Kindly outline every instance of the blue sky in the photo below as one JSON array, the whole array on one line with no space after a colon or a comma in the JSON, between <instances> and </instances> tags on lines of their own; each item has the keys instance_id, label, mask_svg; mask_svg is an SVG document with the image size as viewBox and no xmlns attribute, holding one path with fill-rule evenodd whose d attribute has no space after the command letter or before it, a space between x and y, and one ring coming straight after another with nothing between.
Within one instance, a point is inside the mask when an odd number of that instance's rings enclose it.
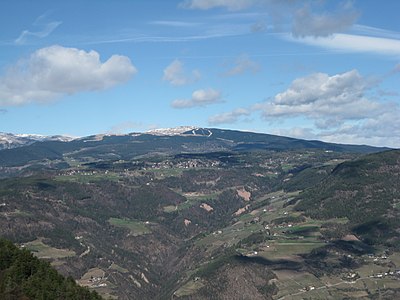
<instances>
[{"instance_id":1,"label":"blue sky","mask_svg":"<svg viewBox=\"0 0 400 300\"><path fill-rule=\"evenodd\" d=\"M335 142L400 147L400 24L398 17L400 2L395 0L377 1L216 0L138 1L131 0L45 1L4 0L0 5L0 131L13 133L62 134L82 136L100 133L123 133L186 125L247 130Z\"/></svg>"}]
</instances>

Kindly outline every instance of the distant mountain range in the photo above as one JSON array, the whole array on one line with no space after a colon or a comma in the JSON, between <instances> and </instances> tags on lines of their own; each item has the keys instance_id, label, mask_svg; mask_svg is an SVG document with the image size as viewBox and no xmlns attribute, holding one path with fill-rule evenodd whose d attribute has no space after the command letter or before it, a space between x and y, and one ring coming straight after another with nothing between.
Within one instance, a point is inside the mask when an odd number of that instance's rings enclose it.
<instances>
[{"instance_id":1,"label":"distant mountain range","mask_svg":"<svg viewBox=\"0 0 400 300\"><path fill-rule=\"evenodd\" d=\"M32 144L36 142L51 141L60 141L65 142L73 140L74 138L66 136L60 135L47 136L34 134L21 134L1 133L0 131L0 150L6 149L10 149L25 146Z\"/></svg>"},{"instance_id":2,"label":"distant mountain range","mask_svg":"<svg viewBox=\"0 0 400 300\"><path fill-rule=\"evenodd\" d=\"M94 160L128 160L139 157L157 155L171 155L183 153L203 153L221 151L258 151L273 150L277 151L303 149L322 149L328 151L363 153L370 153L382 151L389 148L360 145L352 145L329 143L313 140L305 140L280 136L261 133L248 132L224 129L208 128L203 128L187 126L167 129L158 129L142 133L133 133L121 135L103 134L74 139L66 136L16 135L4 133L0 134L0 149L2 149L0 157L0 166L20 166L32 161L62 159L66 155L78 160L89 159Z\"/></svg>"}]
</instances>

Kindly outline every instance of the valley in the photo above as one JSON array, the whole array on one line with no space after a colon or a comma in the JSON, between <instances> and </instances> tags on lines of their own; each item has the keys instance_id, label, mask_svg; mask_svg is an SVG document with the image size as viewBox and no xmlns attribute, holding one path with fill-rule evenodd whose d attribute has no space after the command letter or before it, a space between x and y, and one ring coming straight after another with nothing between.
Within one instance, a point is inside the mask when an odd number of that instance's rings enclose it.
<instances>
[{"instance_id":1,"label":"valley","mask_svg":"<svg viewBox=\"0 0 400 300\"><path fill-rule=\"evenodd\" d=\"M43 142L0 152L3 173L0 182L0 235L33 252L35 256L47 260L62 274L73 277L80 284L96 291L107 299L331 299L392 299L400 292L400 245L398 237L400 151L334 145L313 146L307 141L296 141L297 149L290 144L275 146L278 138L248 133L194 129L183 135L156 135L108 137L97 142ZM56 155L44 156L42 149L58 149ZM175 147L162 150L166 138ZM138 140L142 140L142 151L137 151ZM12 157L13 164L5 163L6 157ZM33 153L21 160L21 153ZM152 140L145 148L145 140ZM215 146L207 150L210 143Z\"/></svg>"}]
</instances>

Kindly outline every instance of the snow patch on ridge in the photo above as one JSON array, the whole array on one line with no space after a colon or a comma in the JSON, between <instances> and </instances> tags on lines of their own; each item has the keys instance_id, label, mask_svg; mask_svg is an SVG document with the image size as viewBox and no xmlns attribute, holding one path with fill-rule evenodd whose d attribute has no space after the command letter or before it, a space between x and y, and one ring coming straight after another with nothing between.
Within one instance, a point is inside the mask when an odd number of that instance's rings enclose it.
<instances>
[{"instance_id":1,"label":"snow patch on ridge","mask_svg":"<svg viewBox=\"0 0 400 300\"><path fill-rule=\"evenodd\" d=\"M166 136L181 135L185 133L185 132L192 131L199 129L199 127L189 126L178 126L180 127L170 128L161 128L148 131L145 133L148 134L160 136Z\"/></svg>"},{"instance_id":2,"label":"snow patch on ridge","mask_svg":"<svg viewBox=\"0 0 400 300\"><path fill-rule=\"evenodd\" d=\"M58 135L51 136L47 136L35 134L21 134L1 133L0 131L0 150L5 149L10 149L25 146L32 144L36 142L51 141L59 141L66 142L70 141L74 139L73 137Z\"/></svg>"}]
</instances>

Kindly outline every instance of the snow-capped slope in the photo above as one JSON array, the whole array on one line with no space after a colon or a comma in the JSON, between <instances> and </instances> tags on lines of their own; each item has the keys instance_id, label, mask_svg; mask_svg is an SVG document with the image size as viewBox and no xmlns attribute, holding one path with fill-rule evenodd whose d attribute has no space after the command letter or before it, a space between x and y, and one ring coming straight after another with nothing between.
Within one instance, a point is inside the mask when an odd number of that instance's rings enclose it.
<instances>
[{"instance_id":1,"label":"snow-capped slope","mask_svg":"<svg viewBox=\"0 0 400 300\"><path fill-rule=\"evenodd\" d=\"M192 126L178 126L180 127L170 128L164 128L156 129L145 132L147 134L149 134L159 136L175 136L179 135L192 136L211 136L213 132L209 129Z\"/></svg>"},{"instance_id":2,"label":"snow-capped slope","mask_svg":"<svg viewBox=\"0 0 400 300\"><path fill-rule=\"evenodd\" d=\"M68 136L56 135L52 136L48 136L33 134L18 134L4 133L0 133L0 150L6 149L10 149L25 146L32 144L36 142L49 141L61 141L65 142L73 140L74 138Z\"/></svg>"},{"instance_id":3,"label":"snow-capped slope","mask_svg":"<svg viewBox=\"0 0 400 300\"><path fill-rule=\"evenodd\" d=\"M191 131L199 129L197 128L199 127L189 126L178 126L180 127L170 128L161 128L148 131L145 133L148 134L160 136L168 136L181 135L185 133Z\"/></svg>"}]
</instances>

